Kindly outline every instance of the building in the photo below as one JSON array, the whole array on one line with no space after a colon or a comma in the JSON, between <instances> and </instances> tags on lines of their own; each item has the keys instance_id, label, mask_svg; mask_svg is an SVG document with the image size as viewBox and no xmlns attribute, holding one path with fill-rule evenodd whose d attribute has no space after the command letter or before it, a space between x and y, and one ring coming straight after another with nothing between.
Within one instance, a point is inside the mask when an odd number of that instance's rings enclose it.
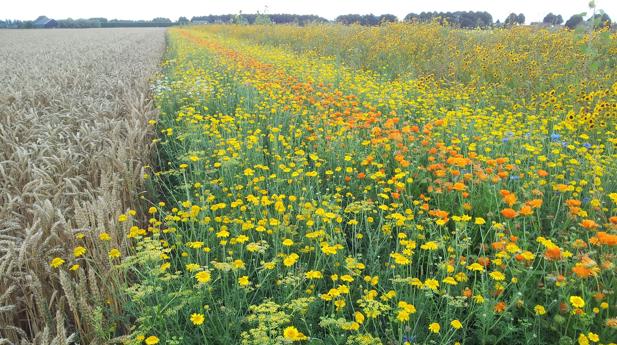
<instances>
[{"instance_id":1,"label":"building","mask_svg":"<svg viewBox=\"0 0 617 345\"><path fill-rule=\"evenodd\" d=\"M55 28L59 27L57 21L53 19L49 19L48 17L44 16L39 16L33 23L33 28Z\"/></svg>"}]
</instances>

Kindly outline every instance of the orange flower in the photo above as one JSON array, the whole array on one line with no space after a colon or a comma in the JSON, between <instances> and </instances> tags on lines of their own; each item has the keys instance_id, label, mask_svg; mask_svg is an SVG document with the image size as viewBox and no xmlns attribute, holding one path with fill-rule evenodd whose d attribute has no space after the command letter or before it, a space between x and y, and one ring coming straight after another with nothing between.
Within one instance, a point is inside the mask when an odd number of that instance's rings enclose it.
<instances>
[{"instance_id":1,"label":"orange flower","mask_svg":"<svg viewBox=\"0 0 617 345\"><path fill-rule=\"evenodd\" d=\"M581 201L573 199L568 199L567 201L566 199L566 204L570 207L578 207L582 205Z\"/></svg>"},{"instance_id":2,"label":"orange flower","mask_svg":"<svg viewBox=\"0 0 617 345\"><path fill-rule=\"evenodd\" d=\"M361 172L357 174L358 179L364 179L366 176L367 175L363 172Z\"/></svg>"},{"instance_id":3,"label":"orange flower","mask_svg":"<svg viewBox=\"0 0 617 345\"><path fill-rule=\"evenodd\" d=\"M605 232L597 232L597 237L600 244L608 245L609 246L613 246L617 245L617 235L609 234Z\"/></svg>"},{"instance_id":4,"label":"orange flower","mask_svg":"<svg viewBox=\"0 0 617 345\"><path fill-rule=\"evenodd\" d=\"M509 194L503 197L503 201L509 205L509 206L513 206L516 203L517 199L516 195L512 193Z\"/></svg>"},{"instance_id":5,"label":"orange flower","mask_svg":"<svg viewBox=\"0 0 617 345\"><path fill-rule=\"evenodd\" d=\"M478 263L486 268L490 265L490 258L486 257L479 257L477 260Z\"/></svg>"},{"instance_id":6,"label":"orange flower","mask_svg":"<svg viewBox=\"0 0 617 345\"><path fill-rule=\"evenodd\" d=\"M463 183L460 182L456 182L452 187L453 190L459 191L463 191L467 188L466 187Z\"/></svg>"},{"instance_id":7,"label":"orange flower","mask_svg":"<svg viewBox=\"0 0 617 345\"><path fill-rule=\"evenodd\" d=\"M538 176L543 177L545 177L549 175L549 173L547 171L540 169L537 172Z\"/></svg>"},{"instance_id":8,"label":"orange flower","mask_svg":"<svg viewBox=\"0 0 617 345\"><path fill-rule=\"evenodd\" d=\"M555 246L555 247L548 248L545 253L545 258L547 258L549 260L557 260L561 259L561 250L560 248Z\"/></svg>"},{"instance_id":9,"label":"orange flower","mask_svg":"<svg viewBox=\"0 0 617 345\"><path fill-rule=\"evenodd\" d=\"M538 208L542 206L543 202L543 200L541 199L535 199L528 201L526 204L531 207L534 208Z\"/></svg>"},{"instance_id":10,"label":"orange flower","mask_svg":"<svg viewBox=\"0 0 617 345\"><path fill-rule=\"evenodd\" d=\"M501 312L505 311L506 305L506 303L502 301L499 301L494 307L494 311L497 313L503 313Z\"/></svg>"},{"instance_id":11,"label":"orange flower","mask_svg":"<svg viewBox=\"0 0 617 345\"><path fill-rule=\"evenodd\" d=\"M527 205L526 205L522 207L521 208L519 211L520 214L524 216L528 216L533 214L533 211L531 207Z\"/></svg>"},{"instance_id":12,"label":"orange flower","mask_svg":"<svg viewBox=\"0 0 617 345\"><path fill-rule=\"evenodd\" d=\"M583 227L587 229L594 229L598 227L599 225L594 221L589 219L585 219L580 223L579 224Z\"/></svg>"},{"instance_id":13,"label":"orange flower","mask_svg":"<svg viewBox=\"0 0 617 345\"><path fill-rule=\"evenodd\" d=\"M593 270L580 263L577 263L572 269L573 272L580 278L588 278L595 275Z\"/></svg>"},{"instance_id":14,"label":"orange flower","mask_svg":"<svg viewBox=\"0 0 617 345\"><path fill-rule=\"evenodd\" d=\"M515 218L518 214L516 211L510 208L506 208L501 211L501 214L505 217L509 219Z\"/></svg>"},{"instance_id":15,"label":"orange flower","mask_svg":"<svg viewBox=\"0 0 617 345\"><path fill-rule=\"evenodd\" d=\"M499 241L491 243L491 246L494 250L499 251L504 249L505 247L505 242L503 241Z\"/></svg>"}]
</instances>

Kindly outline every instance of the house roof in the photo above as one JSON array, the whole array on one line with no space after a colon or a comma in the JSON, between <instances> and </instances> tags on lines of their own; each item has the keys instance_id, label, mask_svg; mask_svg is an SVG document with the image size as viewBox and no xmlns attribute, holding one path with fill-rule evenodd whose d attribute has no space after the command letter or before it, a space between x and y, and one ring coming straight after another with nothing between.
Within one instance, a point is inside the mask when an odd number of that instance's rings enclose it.
<instances>
[{"instance_id":1,"label":"house roof","mask_svg":"<svg viewBox=\"0 0 617 345\"><path fill-rule=\"evenodd\" d=\"M34 26L38 25L43 26L50 22L52 20L45 16L39 16L33 23Z\"/></svg>"}]
</instances>

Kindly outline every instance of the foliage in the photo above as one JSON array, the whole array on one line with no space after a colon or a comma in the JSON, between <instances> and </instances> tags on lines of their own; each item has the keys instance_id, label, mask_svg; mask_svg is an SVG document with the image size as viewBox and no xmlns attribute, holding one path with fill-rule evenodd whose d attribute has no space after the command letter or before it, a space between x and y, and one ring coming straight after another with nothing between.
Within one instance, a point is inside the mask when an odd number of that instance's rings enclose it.
<instances>
[{"instance_id":1,"label":"foliage","mask_svg":"<svg viewBox=\"0 0 617 345\"><path fill-rule=\"evenodd\" d=\"M455 12L423 12L419 14L410 13L405 17L405 21L410 22L416 21L421 22L429 22L436 20L444 24L446 23L461 28L485 28L493 25L492 16L487 12L475 12L471 11L467 12L463 11L459 11Z\"/></svg>"},{"instance_id":2,"label":"foliage","mask_svg":"<svg viewBox=\"0 0 617 345\"><path fill-rule=\"evenodd\" d=\"M617 89L614 54L617 37L606 30L585 35L567 30L539 30L527 27L488 31L468 31L418 23L375 26L206 26L171 29L163 76L154 84L159 111L158 168L148 172L160 194L153 200L148 224L130 236L137 251L124 262L139 275L126 308L136 319L132 343L284 344L294 342L317 344L424 344L437 343L502 344L607 343L616 338L617 159Z\"/></svg>"}]
</instances>

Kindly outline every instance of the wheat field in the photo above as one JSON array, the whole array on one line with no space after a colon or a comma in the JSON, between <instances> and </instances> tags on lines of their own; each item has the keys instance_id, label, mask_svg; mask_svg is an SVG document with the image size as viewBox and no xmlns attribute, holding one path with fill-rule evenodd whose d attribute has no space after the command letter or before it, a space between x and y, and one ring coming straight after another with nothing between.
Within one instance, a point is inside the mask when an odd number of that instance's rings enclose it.
<instances>
[{"instance_id":1,"label":"wheat field","mask_svg":"<svg viewBox=\"0 0 617 345\"><path fill-rule=\"evenodd\" d=\"M115 218L118 214L134 207L142 188L142 170L148 159L151 137L146 123L157 114L148 98L150 78L157 70L164 47L164 29L134 29L94 30L76 31L64 30L42 31L0 31L0 157L0 344L65 344L78 341L84 344L102 343L109 330L118 327L107 315L120 310L122 299L116 295L125 278L112 269L107 249L100 247L89 247L88 259L78 257L70 273L51 269L49 263L54 257L73 252L78 240L84 243L98 236L108 237L109 246L124 251L126 245Z\"/></svg>"}]
</instances>

